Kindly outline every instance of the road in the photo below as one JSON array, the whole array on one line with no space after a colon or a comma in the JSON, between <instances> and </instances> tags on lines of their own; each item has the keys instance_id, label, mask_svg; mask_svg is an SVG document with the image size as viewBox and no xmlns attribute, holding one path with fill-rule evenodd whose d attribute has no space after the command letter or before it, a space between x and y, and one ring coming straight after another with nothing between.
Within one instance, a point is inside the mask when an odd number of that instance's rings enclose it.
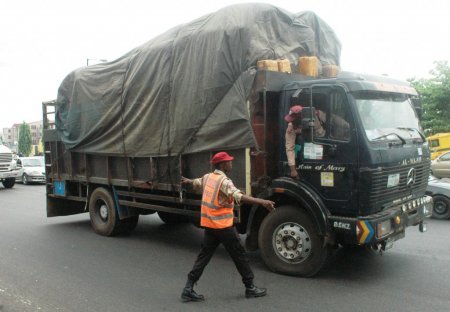
<instances>
[{"instance_id":1,"label":"road","mask_svg":"<svg viewBox=\"0 0 450 312\"><path fill-rule=\"evenodd\" d=\"M240 277L224 249L219 249L196 287L207 299L202 303L181 303L179 297L186 278L200 247L202 231L190 225L167 226L155 215L143 216L132 235L112 238L98 236L91 230L88 214L47 219L45 213L45 187L41 185L19 185L11 189L0 188L0 307L1 312L58 311L243 311L450 311L450 220L428 220L428 232L420 233L416 227L407 229L406 238L395 243L393 248L381 256L374 252L357 250L337 250L326 268L315 278L298 278L274 274L267 269L257 252L250 253L251 263L256 275L255 284L268 288L268 296L256 299L245 299Z\"/></svg>"}]
</instances>

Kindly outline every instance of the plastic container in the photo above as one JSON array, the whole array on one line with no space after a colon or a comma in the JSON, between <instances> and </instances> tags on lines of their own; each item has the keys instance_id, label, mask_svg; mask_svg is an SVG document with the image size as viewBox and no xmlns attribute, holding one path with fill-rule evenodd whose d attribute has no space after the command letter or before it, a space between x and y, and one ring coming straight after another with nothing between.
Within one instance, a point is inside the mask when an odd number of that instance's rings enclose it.
<instances>
[{"instance_id":1,"label":"plastic container","mask_svg":"<svg viewBox=\"0 0 450 312\"><path fill-rule=\"evenodd\" d=\"M340 67L336 65L323 65L322 70L322 74L324 77L328 77L331 78L336 77L339 73L340 71Z\"/></svg>"},{"instance_id":2,"label":"plastic container","mask_svg":"<svg viewBox=\"0 0 450 312\"><path fill-rule=\"evenodd\" d=\"M278 64L278 70L279 72L290 73L292 72L291 68L291 64L290 64L289 60L285 59L279 59L281 60L277 60Z\"/></svg>"},{"instance_id":3,"label":"plastic container","mask_svg":"<svg viewBox=\"0 0 450 312\"><path fill-rule=\"evenodd\" d=\"M298 64L299 68L299 72L304 75L314 77L318 77L319 71L319 60L317 57L313 56L301 56L303 57L299 57L299 61Z\"/></svg>"},{"instance_id":4,"label":"plastic container","mask_svg":"<svg viewBox=\"0 0 450 312\"><path fill-rule=\"evenodd\" d=\"M278 64L277 60L261 60L257 62L257 68L261 70L276 71L278 71Z\"/></svg>"}]
</instances>

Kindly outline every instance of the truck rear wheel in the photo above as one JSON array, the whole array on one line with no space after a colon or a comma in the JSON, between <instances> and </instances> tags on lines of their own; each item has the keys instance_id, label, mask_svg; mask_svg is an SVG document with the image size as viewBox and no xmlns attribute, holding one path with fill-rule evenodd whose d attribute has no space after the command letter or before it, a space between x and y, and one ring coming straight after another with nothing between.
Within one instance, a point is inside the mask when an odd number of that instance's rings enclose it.
<instances>
[{"instance_id":1,"label":"truck rear wheel","mask_svg":"<svg viewBox=\"0 0 450 312\"><path fill-rule=\"evenodd\" d=\"M267 266L274 272L305 277L310 277L316 274L324 265L328 255L328 247L323 247L323 241L318 234L316 227L307 213L293 206L288 205L279 207L265 218L262 223L259 232L259 245L262 257Z\"/></svg>"},{"instance_id":2,"label":"truck rear wheel","mask_svg":"<svg viewBox=\"0 0 450 312\"><path fill-rule=\"evenodd\" d=\"M2 183L5 188L12 188L15 184L15 178L7 178L3 180Z\"/></svg>"},{"instance_id":3,"label":"truck rear wheel","mask_svg":"<svg viewBox=\"0 0 450 312\"><path fill-rule=\"evenodd\" d=\"M112 195L108 190L102 187L98 187L92 192L89 202L89 212L90 216L91 224L93 228L96 233L105 236L112 236L118 233L120 224L118 215Z\"/></svg>"},{"instance_id":4,"label":"truck rear wheel","mask_svg":"<svg viewBox=\"0 0 450 312\"><path fill-rule=\"evenodd\" d=\"M450 199L444 196L440 195L435 195L437 196L433 196L433 206L432 217L438 219L446 219L450 217Z\"/></svg>"}]
</instances>

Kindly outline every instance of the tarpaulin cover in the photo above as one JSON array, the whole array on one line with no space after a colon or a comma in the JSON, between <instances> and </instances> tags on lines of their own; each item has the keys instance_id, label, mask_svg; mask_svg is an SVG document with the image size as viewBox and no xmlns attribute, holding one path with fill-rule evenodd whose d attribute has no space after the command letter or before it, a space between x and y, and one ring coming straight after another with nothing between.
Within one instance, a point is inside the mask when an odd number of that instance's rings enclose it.
<instances>
[{"instance_id":1,"label":"tarpaulin cover","mask_svg":"<svg viewBox=\"0 0 450 312\"><path fill-rule=\"evenodd\" d=\"M315 14L307 11L294 14L267 4L241 4L227 7L186 24L178 26L136 48L117 60L106 63L80 68L69 74L62 83L58 91L56 125L60 138L69 150L101 154L136 156L162 156L222 149L230 149L255 146L256 144L250 122L249 110L246 103L254 80L256 61L263 59L287 58L295 67L299 56L317 55L323 64L339 65L340 43L332 29Z\"/></svg>"}]
</instances>

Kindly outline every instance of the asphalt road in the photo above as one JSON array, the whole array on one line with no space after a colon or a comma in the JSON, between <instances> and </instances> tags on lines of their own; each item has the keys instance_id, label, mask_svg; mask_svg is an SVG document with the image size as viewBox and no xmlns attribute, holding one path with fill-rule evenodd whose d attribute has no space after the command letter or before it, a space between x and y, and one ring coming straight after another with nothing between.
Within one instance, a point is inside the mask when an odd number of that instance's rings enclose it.
<instances>
[{"instance_id":1,"label":"asphalt road","mask_svg":"<svg viewBox=\"0 0 450 312\"><path fill-rule=\"evenodd\" d=\"M221 311L450 311L450 221L428 220L428 233L420 233L416 227L407 229L406 238L395 243L393 248L381 256L374 252L357 250L337 250L326 268L315 278L298 278L274 274L267 269L256 252L249 255L256 277L255 284L268 288L268 296L256 299L245 299L240 277L225 250L220 247L195 289L208 299L202 303L181 303L179 297L189 271L199 250L203 232L191 225L165 226L156 215L142 217L136 230L128 236L110 238L97 235L91 230L88 214L47 219L45 212L45 187L41 185L18 185L11 189L0 188L0 312L55 311Z\"/></svg>"}]
</instances>

